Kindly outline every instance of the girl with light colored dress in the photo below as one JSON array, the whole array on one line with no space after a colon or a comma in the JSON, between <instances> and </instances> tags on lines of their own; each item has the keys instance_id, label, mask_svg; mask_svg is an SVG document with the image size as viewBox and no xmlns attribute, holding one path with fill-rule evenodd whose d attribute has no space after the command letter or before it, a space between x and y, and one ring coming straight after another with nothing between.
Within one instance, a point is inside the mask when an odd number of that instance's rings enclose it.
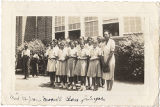
<instances>
[{"instance_id":1,"label":"girl with light colored dress","mask_svg":"<svg viewBox=\"0 0 160 107\"><path fill-rule=\"evenodd\" d=\"M95 91L96 90L97 90L96 84L97 86L97 81L101 76L101 71L100 60L99 56L101 55L101 51L99 47L98 46L97 41L95 41L93 42L93 46L90 50L89 55L90 59L89 57L89 66L88 70L87 77L92 78L92 83L90 83L91 85L91 89Z\"/></svg>"},{"instance_id":2,"label":"girl with light colored dress","mask_svg":"<svg viewBox=\"0 0 160 107\"><path fill-rule=\"evenodd\" d=\"M75 72L74 74L76 62L76 56L77 52L73 41L71 41L70 44L70 46L68 50L68 54L67 57L68 55L67 66L67 75L69 78L69 82L68 82L70 86L69 85L68 89L72 89L75 84L74 80L74 76Z\"/></svg>"},{"instance_id":3,"label":"girl with light colored dress","mask_svg":"<svg viewBox=\"0 0 160 107\"><path fill-rule=\"evenodd\" d=\"M87 38L87 43L85 43L85 47L88 51L89 53L90 51L93 47L93 43L92 45L93 41L94 40L90 37ZM92 81L92 78L91 78L87 76L86 79L87 83L86 81L87 85L86 83L87 86L87 89L90 89L90 85ZM88 72L89 62L89 57L87 60L87 70Z\"/></svg>"},{"instance_id":4,"label":"girl with light colored dress","mask_svg":"<svg viewBox=\"0 0 160 107\"><path fill-rule=\"evenodd\" d=\"M79 90L81 91L86 90L85 83L86 85L86 80L87 68L87 64L88 50L84 48L84 43L83 43L79 46L81 47L79 51L78 49L77 55L77 59L78 59L76 64L75 71L75 75L79 77L80 79L81 85Z\"/></svg>"},{"instance_id":5,"label":"girl with light colored dress","mask_svg":"<svg viewBox=\"0 0 160 107\"><path fill-rule=\"evenodd\" d=\"M67 76L66 65L66 61L67 53L65 49L64 48L64 43L62 42L61 41L60 46L58 52L58 57L57 66L57 70L56 75L60 77L60 83L61 83L59 87L61 87L66 88L67 82Z\"/></svg>"},{"instance_id":6,"label":"girl with light colored dress","mask_svg":"<svg viewBox=\"0 0 160 107\"><path fill-rule=\"evenodd\" d=\"M57 57L58 47L57 49L56 45L54 41L51 45L50 49L48 49L47 53L46 53L48 57L47 70L49 72L50 78L51 86L55 87L55 82L54 84L55 80L55 74L57 69L56 68L57 59L56 61Z\"/></svg>"}]
</instances>

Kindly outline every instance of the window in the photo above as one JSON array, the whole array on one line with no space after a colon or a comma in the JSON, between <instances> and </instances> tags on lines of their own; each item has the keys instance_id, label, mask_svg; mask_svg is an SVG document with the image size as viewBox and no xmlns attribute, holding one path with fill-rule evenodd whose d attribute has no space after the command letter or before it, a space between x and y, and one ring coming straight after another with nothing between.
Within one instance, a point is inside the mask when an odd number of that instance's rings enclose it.
<instances>
[{"instance_id":1,"label":"window","mask_svg":"<svg viewBox=\"0 0 160 107\"><path fill-rule=\"evenodd\" d=\"M61 32L65 30L65 17L63 16L56 16L55 19L55 32Z\"/></svg>"},{"instance_id":2,"label":"window","mask_svg":"<svg viewBox=\"0 0 160 107\"><path fill-rule=\"evenodd\" d=\"M69 30L79 30L80 28L80 17L72 16L71 15L68 19L69 25Z\"/></svg>"},{"instance_id":3,"label":"window","mask_svg":"<svg viewBox=\"0 0 160 107\"><path fill-rule=\"evenodd\" d=\"M142 32L141 25L141 18L139 17L124 17L124 33L141 33Z\"/></svg>"},{"instance_id":4,"label":"window","mask_svg":"<svg viewBox=\"0 0 160 107\"><path fill-rule=\"evenodd\" d=\"M117 17L103 17L103 32L105 32L107 30L109 30L111 34L111 36L119 36L119 21ZM105 33L103 33L103 34L104 34Z\"/></svg>"},{"instance_id":5,"label":"window","mask_svg":"<svg viewBox=\"0 0 160 107\"><path fill-rule=\"evenodd\" d=\"M119 36L119 23L111 23L107 24L103 24L103 32L106 32L104 31L109 30L111 34L111 36Z\"/></svg>"},{"instance_id":6,"label":"window","mask_svg":"<svg viewBox=\"0 0 160 107\"><path fill-rule=\"evenodd\" d=\"M98 17L85 17L85 36L90 37L94 36L98 36Z\"/></svg>"}]
</instances>

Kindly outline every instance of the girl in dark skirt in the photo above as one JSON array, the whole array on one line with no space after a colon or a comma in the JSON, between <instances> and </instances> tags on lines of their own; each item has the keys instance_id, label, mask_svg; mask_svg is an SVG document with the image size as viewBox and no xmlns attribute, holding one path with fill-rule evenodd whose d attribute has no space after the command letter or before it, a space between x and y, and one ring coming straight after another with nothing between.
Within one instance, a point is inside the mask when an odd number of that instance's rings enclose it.
<instances>
[{"instance_id":1,"label":"girl in dark skirt","mask_svg":"<svg viewBox=\"0 0 160 107\"><path fill-rule=\"evenodd\" d=\"M45 75L45 62L43 53L41 52L39 56L39 64L38 62L39 68L38 66L39 70L39 74L44 75Z\"/></svg>"},{"instance_id":2,"label":"girl in dark skirt","mask_svg":"<svg viewBox=\"0 0 160 107\"><path fill-rule=\"evenodd\" d=\"M80 77L81 84L81 88L78 90L82 91L86 89L85 85L86 83L86 79L87 67L87 63L88 51L84 48L84 44L83 42L80 46L81 48L82 49L78 50L77 57L78 55L78 60L76 64L75 71L75 76L76 74L79 78Z\"/></svg>"},{"instance_id":3,"label":"girl in dark skirt","mask_svg":"<svg viewBox=\"0 0 160 107\"><path fill-rule=\"evenodd\" d=\"M38 63L39 57L37 53L35 52L31 60L32 74L33 78L35 75L38 77Z\"/></svg>"}]
</instances>

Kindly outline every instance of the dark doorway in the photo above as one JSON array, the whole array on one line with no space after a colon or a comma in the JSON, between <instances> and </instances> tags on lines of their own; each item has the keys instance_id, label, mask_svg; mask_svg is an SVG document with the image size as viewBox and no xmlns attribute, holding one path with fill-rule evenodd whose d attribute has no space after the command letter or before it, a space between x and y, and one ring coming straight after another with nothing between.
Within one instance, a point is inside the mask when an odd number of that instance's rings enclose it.
<instances>
[{"instance_id":1,"label":"dark doorway","mask_svg":"<svg viewBox=\"0 0 160 107\"><path fill-rule=\"evenodd\" d=\"M59 32L55 33L55 39L59 40L60 38L61 40L65 39L65 32Z\"/></svg>"},{"instance_id":2,"label":"dark doorway","mask_svg":"<svg viewBox=\"0 0 160 107\"><path fill-rule=\"evenodd\" d=\"M110 31L112 36L119 36L119 23L111 23L109 24L103 24L103 32L107 30L109 30ZM104 37L104 32L103 35Z\"/></svg>"},{"instance_id":3,"label":"dark doorway","mask_svg":"<svg viewBox=\"0 0 160 107\"><path fill-rule=\"evenodd\" d=\"M80 38L80 33L81 35L80 30L75 30L73 31L69 31L69 39L71 40L75 40Z\"/></svg>"}]
</instances>

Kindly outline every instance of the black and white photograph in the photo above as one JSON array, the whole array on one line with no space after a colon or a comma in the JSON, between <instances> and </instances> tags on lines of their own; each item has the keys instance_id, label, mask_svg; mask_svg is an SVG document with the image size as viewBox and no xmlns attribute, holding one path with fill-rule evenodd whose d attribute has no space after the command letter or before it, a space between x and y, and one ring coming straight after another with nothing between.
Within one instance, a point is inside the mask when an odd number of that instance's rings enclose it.
<instances>
[{"instance_id":1,"label":"black and white photograph","mask_svg":"<svg viewBox=\"0 0 160 107\"><path fill-rule=\"evenodd\" d=\"M50 90L75 91L102 91L100 90L109 91L114 91L115 88L119 89L125 87L133 87L140 88L144 83L144 39L143 28L142 24L145 18L135 16L115 17L108 17L86 16L16 16L16 66L15 70L16 80L16 84L15 86L17 90Z\"/></svg>"},{"instance_id":2,"label":"black and white photograph","mask_svg":"<svg viewBox=\"0 0 160 107\"><path fill-rule=\"evenodd\" d=\"M152 107L158 104L158 95L159 61L159 18L159 9L160 5L159 3L135 2L95 2L91 1L85 2L74 2L70 1L66 2L55 1L41 2L43 1L31 2L9 2L5 1L2 6L2 74L2 105L39 106L117 106L143 106Z\"/></svg>"}]
</instances>

